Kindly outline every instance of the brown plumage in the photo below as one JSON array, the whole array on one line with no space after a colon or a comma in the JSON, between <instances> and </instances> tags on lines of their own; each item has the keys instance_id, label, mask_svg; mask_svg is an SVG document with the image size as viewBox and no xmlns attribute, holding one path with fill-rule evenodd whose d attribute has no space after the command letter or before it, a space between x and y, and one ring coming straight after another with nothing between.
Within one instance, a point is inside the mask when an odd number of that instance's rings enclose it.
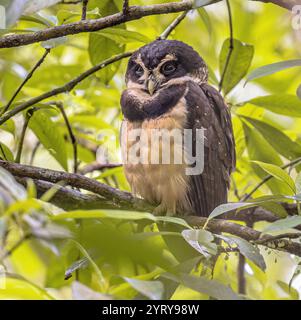
<instances>
[{"instance_id":1,"label":"brown plumage","mask_svg":"<svg viewBox=\"0 0 301 320\"><path fill-rule=\"evenodd\" d=\"M157 205L156 213L176 214L189 213L207 217L215 207L227 201L227 195L230 182L230 175L235 167L235 150L230 113L221 95L207 83L208 73L206 65L200 56L190 46L178 41L158 40L138 50L130 59L126 76L127 88L122 94L121 103L124 119L121 134L121 143L128 151L136 142L129 143L129 133L134 129L145 129L148 143L144 143L139 152L146 154L149 160L154 152L148 148L151 140L152 129L180 130L191 129L194 139L196 139L196 129L205 128L204 153L204 169L201 174L193 175L186 175L187 163L179 164L163 164L161 157L159 164L145 163L125 163L125 174L134 193ZM168 147L165 142L160 140L160 152L164 152L169 147L177 153L187 157L187 152L182 144L172 141ZM193 155L196 154L196 144L193 142Z\"/></svg>"}]
</instances>

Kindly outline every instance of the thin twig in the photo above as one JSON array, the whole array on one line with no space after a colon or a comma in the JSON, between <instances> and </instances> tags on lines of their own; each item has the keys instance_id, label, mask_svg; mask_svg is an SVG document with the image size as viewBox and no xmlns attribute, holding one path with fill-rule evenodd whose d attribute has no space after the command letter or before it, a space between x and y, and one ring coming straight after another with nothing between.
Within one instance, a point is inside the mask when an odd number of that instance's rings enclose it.
<instances>
[{"instance_id":1,"label":"thin twig","mask_svg":"<svg viewBox=\"0 0 301 320\"><path fill-rule=\"evenodd\" d=\"M232 234L242 238L250 242L255 242L259 240L259 239L266 240L266 242L261 244L269 248L290 253L291 253L297 256L301 256L301 244L293 241L290 239L273 240L273 236L268 235L264 235L260 232L249 227L240 225L232 222L221 219L211 219L207 225L208 230L214 233L218 233L223 232ZM191 225L197 227L203 227L207 222L207 218L195 217L191 216L184 219ZM274 244L272 248L270 244L271 240Z\"/></svg>"},{"instance_id":2,"label":"thin twig","mask_svg":"<svg viewBox=\"0 0 301 320\"><path fill-rule=\"evenodd\" d=\"M60 3L63 4L70 4L71 5L78 4L82 2L82 0L67 1L62 0Z\"/></svg>"},{"instance_id":3,"label":"thin twig","mask_svg":"<svg viewBox=\"0 0 301 320\"><path fill-rule=\"evenodd\" d=\"M5 107L1 110L0 115L0 116L4 114L10 107L17 96L22 89L29 80L33 75L34 73L41 65L45 60L47 56L50 52L50 49L46 49L45 52L38 62L35 65L32 69L27 75L21 84L11 98Z\"/></svg>"},{"instance_id":4,"label":"thin twig","mask_svg":"<svg viewBox=\"0 0 301 320\"><path fill-rule=\"evenodd\" d=\"M245 274L245 268L246 260L245 256L240 253L239 252L238 261L237 271L238 287L238 293L244 295L246 295L246 286L247 284ZM253 229L254 225L255 224L251 221L248 221L246 224L248 228L249 228Z\"/></svg>"},{"instance_id":5,"label":"thin twig","mask_svg":"<svg viewBox=\"0 0 301 320\"><path fill-rule=\"evenodd\" d=\"M254 187L249 193L244 196L241 200L243 202L247 201L259 188L271 179L274 177L271 175L267 175L263 180ZM297 158L290 162L286 164L281 167L282 169L286 169L297 165L300 163L301 163L301 157L299 158Z\"/></svg>"},{"instance_id":6,"label":"thin twig","mask_svg":"<svg viewBox=\"0 0 301 320\"><path fill-rule=\"evenodd\" d=\"M296 232L294 233L287 233L274 236L269 236L269 238L267 239L263 238L256 241L254 241L254 243L259 244L264 244L273 242L278 241L284 239L297 239L301 237L301 233L300 232Z\"/></svg>"},{"instance_id":7,"label":"thin twig","mask_svg":"<svg viewBox=\"0 0 301 320\"><path fill-rule=\"evenodd\" d=\"M122 11L123 15L127 15L127 14L129 10L129 0L123 0L123 6Z\"/></svg>"},{"instance_id":8,"label":"thin twig","mask_svg":"<svg viewBox=\"0 0 301 320\"><path fill-rule=\"evenodd\" d=\"M39 140L34 147L32 151L32 152L29 163L31 165L33 165L34 159L38 149L41 144Z\"/></svg>"},{"instance_id":9,"label":"thin twig","mask_svg":"<svg viewBox=\"0 0 301 320\"><path fill-rule=\"evenodd\" d=\"M86 20L87 16L87 9L88 1L90 0L83 0L82 15L81 20Z\"/></svg>"},{"instance_id":10,"label":"thin twig","mask_svg":"<svg viewBox=\"0 0 301 320\"><path fill-rule=\"evenodd\" d=\"M77 142L75 134L73 132L72 127L67 116L62 103L60 102L55 101L53 102L49 102L50 105L55 105L60 111L62 115L67 128L71 144L72 144L73 150L73 173L77 173L78 169L78 159Z\"/></svg>"},{"instance_id":11,"label":"thin twig","mask_svg":"<svg viewBox=\"0 0 301 320\"><path fill-rule=\"evenodd\" d=\"M98 162L94 162L87 165L80 170L80 173L84 175L95 171L101 171L107 169L117 168L122 166L122 164L103 164Z\"/></svg>"},{"instance_id":12,"label":"thin twig","mask_svg":"<svg viewBox=\"0 0 301 320\"><path fill-rule=\"evenodd\" d=\"M158 39L161 40L165 40L180 23L184 20L187 15L189 11L185 11L176 18L166 29L161 35Z\"/></svg>"},{"instance_id":13,"label":"thin twig","mask_svg":"<svg viewBox=\"0 0 301 320\"><path fill-rule=\"evenodd\" d=\"M44 100L62 93L66 93L69 92L82 81L91 75L100 70L111 64L121 60L130 56L131 56L132 52L126 52L113 57L112 57L89 69L74 79L70 81L64 85L53 90L47 92L37 97L31 99L21 104L15 108L11 110L6 112L3 116L0 117L0 126L9 119L19 113L40 102Z\"/></svg>"},{"instance_id":14,"label":"thin twig","mask_svg":"<svg viewBox=\"0 0 301 320\"><path fill-rule=\"evenodd\" d=\"M228 69L230 61L234 48L234 37L233 24L231 8L229 0L226 0L227 8L229 17L229 21L230 37L229 50L227 56L227 57L224 68L219 85L219 91L221 92L223 85L225 79L226 73Z\"/></svg>"},{"instance_id":15,"label":"thin twig","mask_svg":"<svg viewBox=\"0 0 301 320\"><path fill-rule=\"evenodd\" d=\"M4 160L8 161L8 160L3 147L0 141L0 150L4 158Z\"/></svg>"},{"instance_id":16,"label":"thin twig","mask_svg":"<svg viewBox=\"0 0 301 320\"><path fill-rule=\"evenodd\" d=\"M238 293L244 295L246 294L246 286L245 269L245 265L246 261L245 256L240 253L239 252L238 259L237 275L238 283Z\"/></svg>"},{"instance_id":17,"label":"thin twig","mask_svg":"<svg viewBox=\"0 0 301 320\"><path fill-rule=\"evenodd\" d=\"M34 111L34 107L32 111L33 112L28 112L32 110L28 110L26 114L25 119L22 130L19 143L18 148L17 154L15 160L16 163L20 163L21 159L21 155L22 153L23 147L26 131L28 127L29 122Z\"/></svg>"}]
</instances>

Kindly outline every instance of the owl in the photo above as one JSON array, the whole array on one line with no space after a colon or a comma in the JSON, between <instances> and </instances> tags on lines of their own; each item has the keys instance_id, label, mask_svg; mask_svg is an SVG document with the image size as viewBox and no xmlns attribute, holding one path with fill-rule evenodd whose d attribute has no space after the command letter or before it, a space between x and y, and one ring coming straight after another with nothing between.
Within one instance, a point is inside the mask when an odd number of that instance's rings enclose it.
<instances>
[{"instance_id":1,"label":"owl","mask_svg":"<svg viewBox=\"0 0 301 320\"><path fill-rule=\"evenodd\" d=\"M235 147L230 112L223 98L217 90L208 84L208 68L205 62L193 48L182 42L174 40L157 40L136 51L129 60L125 78L126 82L126 88L121 95L121 107L124 119L121 128L121 143L123 154L127 161L124 161L125 174L133 193L156 205L155 214L176 215L190 214L206 217L219 205L227 202L227 196L230 183L230 175L235 167ZM173 136L169 139L163 139L158 132L172 133L176 132L183 136L190 131L191 142L190 149L182 142L186 139L177 139ZM192 174L187 174L187 169L193 165L190 160L194 157L202 157L202 170ZM130 152L135 155L130 162L127 156ZM166 153L170 153L169 162L164 160ZM173 161L180 155L183 161ZM159 138L154 142L156 134ZM200 138L202 143L197 143ZM201 147L202 152L198 152Z\"/></svg>"}]
</instances>

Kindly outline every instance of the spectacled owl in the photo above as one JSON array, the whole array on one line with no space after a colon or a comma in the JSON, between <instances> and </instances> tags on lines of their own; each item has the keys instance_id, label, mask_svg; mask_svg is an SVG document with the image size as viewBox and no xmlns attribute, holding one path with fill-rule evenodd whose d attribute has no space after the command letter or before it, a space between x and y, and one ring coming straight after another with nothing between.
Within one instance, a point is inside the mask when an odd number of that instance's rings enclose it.
<instances>
[{"instance_id":1,"label":"spectacled owl","mask_svg":"<svg viewBox=\"0 0 301 320\"><path fill-rule=\"evenodd\" d=\"M121 144L126 153L138 141L139 137L133 142L129 138L131 131L136 130L146 133L147 139L140 147L139 153L148 153L147 159L151 159L151 152L160 152L164 154L166 150L171 150L173 154L182 153L184 158L187 153L184 144L169 140L169 146L162 140L159 145L159 151L151 151L151 133L154 129L171 131L176 129L182 132L190 128L192 134L192 154L197 155L196 133L197 129L204 128L203 153L203 169L201 173L188 175L185 169L192 164L182 163L163 163L161 154L159 163L146 162L126 162L124 165L126 177L132 189L133 193L157 205L154 213L172 215L187 213L207 217L214 208L223 203L227 203L227 196L230 183L230 175L235 167L235 146L229 109L218 91L208 84L208 68L205 62L193 48L182 42L174 40L157 40L136 51L130 58L126 73L126 90L122 93L121 100L122 113L124 118L121 129Z\"/></svg>"}]
</instances>

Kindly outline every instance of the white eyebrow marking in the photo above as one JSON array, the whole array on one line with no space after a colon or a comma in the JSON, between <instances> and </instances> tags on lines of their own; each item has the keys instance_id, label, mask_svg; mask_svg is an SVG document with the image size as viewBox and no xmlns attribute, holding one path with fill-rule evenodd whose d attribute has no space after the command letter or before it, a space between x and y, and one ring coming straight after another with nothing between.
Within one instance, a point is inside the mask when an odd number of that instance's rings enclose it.
<instances>
[{"instance_id":1,"label":"white eyebrow marking","mask_svg":"<svg viewBox=\"0 0 301 320\"><path fill-rule=\"evenodd\" d=\"M137 58L134 61L138 64L143 68L144 72L143 76L142 76L138 79L145 80L148 78L149 72L149 71L144 64L143 60L141 58L141 54L139 54Z\"/></svg>"}]
</instances>

